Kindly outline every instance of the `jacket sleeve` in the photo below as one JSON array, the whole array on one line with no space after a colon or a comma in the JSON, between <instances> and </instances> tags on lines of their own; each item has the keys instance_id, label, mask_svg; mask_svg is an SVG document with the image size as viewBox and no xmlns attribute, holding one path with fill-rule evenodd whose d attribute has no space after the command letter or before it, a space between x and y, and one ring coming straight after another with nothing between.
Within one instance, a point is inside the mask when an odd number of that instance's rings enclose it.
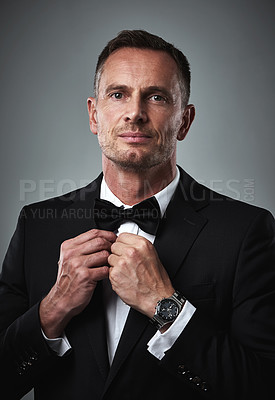
<instances>
[{"instance_id":1,"label":"jacket sleeve","mask_svg":"<svg viewBox=\"0 0 275 400\"><path fill-rule=\"evenodd\" d=\"M178 339L159 364L195 390L200 392L202 397L218 400L252 400L260 397L266 400L274 399L275 353L275 264L274 219L269 212L261 211L250 225L242 242L235 271L235 276L232 294L232 306L228 313L226 329L221 329L219 323L211 316L211 312L207 314L198 308Z\"/></svg>"},{"instance_id":2,"label":"jacket sleeve","mask_svg":"<svg viewBox=\"0 0 275 400\"><path fill-rule=\"evenodd\" d=\"M0 398L19 399L32 388L36 380L51 364L56 357L53 352L49 349L43 337L40 326L39 315L39 303L32 305L29 304L29 300L26 281L24 273L24 252L25 210L24 208L20 215L15 233L14 233L4 260L0 281L0 359L1 377Z\"/></svg>"}]
</instances>

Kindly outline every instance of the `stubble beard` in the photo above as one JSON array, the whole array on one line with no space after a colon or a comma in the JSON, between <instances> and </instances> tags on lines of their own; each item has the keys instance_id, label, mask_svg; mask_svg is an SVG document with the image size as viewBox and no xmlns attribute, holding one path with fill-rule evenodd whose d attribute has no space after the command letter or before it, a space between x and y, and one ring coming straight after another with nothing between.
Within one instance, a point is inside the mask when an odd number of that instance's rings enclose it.
<instances>
[{"instance_id":1,"label":"stubble beard","mask_svg":"<svg viewBox=\"0 0 275 400\"><path fill-rule=\"evenodd\" d=\"M176 140L172 141L171 139L168 143L158 145L155 149L151 152L142 151L139 147L139 145L133 145L133 148L128 149L124 150L119 149L116 143L108 143L104 140L105 134L101 135L99 132L98 138L101 149L104 156L122 169L126 171L137 172L143 172L158 165L165 163L172 156L175 145Z\"/></svg>"}]
</instances>

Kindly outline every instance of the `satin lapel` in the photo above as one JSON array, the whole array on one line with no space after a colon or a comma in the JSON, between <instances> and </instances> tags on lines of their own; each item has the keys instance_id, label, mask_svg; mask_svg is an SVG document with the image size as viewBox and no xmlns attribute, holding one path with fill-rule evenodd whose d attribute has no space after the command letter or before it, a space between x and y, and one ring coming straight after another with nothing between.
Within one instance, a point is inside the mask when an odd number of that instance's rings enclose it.
<instances>
[{"instance_id":1,"label":"satin lapel","mask_svg":"<svg viewBox=\"0 0 275 400\"><path fill-rule=\"evenodd\" d=\"M172 280L194 242L207 222L206 218L197 212L198 210L206 206L208 202L202 187L201 188L202 191L197 199L201 201L194 201L194 195L191 199L190 189L187 190L187 184L183 177L179 184L172 200L171 201L161 222L154 245L161 261ZM200 185L197 184L196 190L198 195ZM190 178L187 174L185 179ZM181 170L182 176L185 173ZM195 186L196 182L192 180Z\"/></svg>"},{"instance_id":2,"label":"satin lapel","mask_svg":"<svg viewBox=\"0 0 275 400\"><path fill-rule=\"evenodd\" d=\"M107 344L106 337L106 331L102 291L102 285L103 284L99 283L96 289L92 299L89 305L85 310L86 316L86 325L85 323L86 332L89 338L89 342L91 347L100 372L101 372L104 381L106 380L110 369L109 365Z\"/></svg>"},{"instance_id":3,"label":"satin lapel","mask_svg":"<svg viewBox=\"0 0 275 400\"><path fill-rule=\"evenodd\" d=\"M155 329L146 316L131 308L130 311L117 348L113 362L110 368L110 372L106 381L104 394L105 394L124 361L125 361L147 327L149 332L148 337L148 341L155 333Z\"/></svg>"},{"instance_id":4,"label":"satin lapel","mask_svg":"<svg viewBox=\"0 0 275 400\"><path fill-rule=\"evenodd\" d=\"M166 214L162 220L154 245L163 264L172 279L176 272L180 266L193 243L203 228L207 221L204 217L200 215L195 211L207 205L208 202L195 184L196 182L181 169L181 180L173 198L168 206ZM105 386L105 393L124 362L142 335L146 334L149 337L143 340L146 344L154 334L155 329L146 316L132 309L131 309L124 328ZM197 200L202 200L193 202L195 198L191 198L189 189L190 185L189 181L193 181L196 192Z\"/></svg>"},{"instance_id":5,"label":"satin lapel","mask_svg":"<svg viewBox=\"0 0 275 400\"><path fill-rule=\"evenodd\" d=\"M83 337L84 342L88 340L99 369L104 380L106 379L109 371L109 364L106 337L106 332L102 291L102 285L99 283L89 304L83 312L79 316L79 324L76 320L76 325L81 326L81 333L76 326L73 330L75 335ZM74 194L70 195L72 201L68 201L68 205L63 210L63 217L67 219L68 230L72 237L96 227L93 216L93 206L95 198L99 197L100 185L102 178L102 173L97 179L87 186L81 189Z\"/></svg>"}]
</instances>

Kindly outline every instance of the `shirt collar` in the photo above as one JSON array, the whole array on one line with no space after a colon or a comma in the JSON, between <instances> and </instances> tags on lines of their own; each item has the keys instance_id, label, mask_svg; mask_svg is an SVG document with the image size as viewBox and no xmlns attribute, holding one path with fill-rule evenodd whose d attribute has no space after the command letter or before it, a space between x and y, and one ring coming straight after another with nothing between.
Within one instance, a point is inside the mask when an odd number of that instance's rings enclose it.
<instances>
[{"instance_id":1,"label":"shirt collar","mask_svg":"<svg viewBox=\"0 0 275 400\"><path fill-rule=\"evenodd\" d=\"M161 213L162 218L174 193L179 182L180 177L180 173L178 167L176 167L176 175L172 182L171 182L163 189L154 195L158 202L160 207ZM104 200L108 200L118 207L123 206L126 208L131 208L132 206L127 205L121 202L112 192L107 185L104 176L101 183L100 194L100 198Z\"/></svg>"}]
</instances>

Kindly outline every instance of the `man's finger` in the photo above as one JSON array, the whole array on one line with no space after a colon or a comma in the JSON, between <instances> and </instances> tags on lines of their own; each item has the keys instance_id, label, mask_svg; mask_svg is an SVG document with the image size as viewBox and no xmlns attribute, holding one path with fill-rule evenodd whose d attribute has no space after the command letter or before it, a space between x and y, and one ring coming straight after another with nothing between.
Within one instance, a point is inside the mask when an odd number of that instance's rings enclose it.
<instances>
[{"instance_id":1,"label":"man's finger","mask_svg":"<svg viewBox=\"0 0 275 400\"><path fill-rule=\"evenodd\" d=\"M102 237L97 237L93 239L83 243L79 246L81 249L81 254L86 255L92 254L98 252L102 250L105 250L110 251L113 242L110 241Z\"/></svg>"},{"instance_id":2,"label":"man's finger","mask_svg":"<svg viewBox=\"0 0 275 400\"><path fill-rule=\"evenodd\" d=\"M110 254L110 252L106 250L102 250L102 251L89 255L81 256L81 258L83 261L83 266L89 268L95 268L108 265L108 258Z\"/></svg>"},{"instance_id":3,"label":"man's finger","mask_svg":"<svg viewBox=\"0 0 275 400\"><path fill-rule=\"evenodd\" d=\"M142 240L146 240L146 239L142 237L132 233L128 233L124 232L118 235L116 242L119 242L127 244L133 244L135 242Z\"/></svg>"},{"instance_id":4,"label":"man's finger","mask_svg":"<svg viewBox=\"0 0 275 400\"><path fill-rule=\"evenodd\" d=\"M113 232L109 231L100 230L96 229L92 229L77 236L71 239L74 245L80 245L86 242L99 237L106 239L108 241L113 242L115 241L117 237L116 236Z\"/></svg>"},{"instance_id":5,"label":"man's finger","mask_svg":"<svg viewBox=\"0 0 275 400\"><path fill-rule=\"evenodd\" d=\"M117 262L119 260L119 256L115 254L110 254L110 256L108 258L108 265L109 263L110 267L114 267L114 266Z\"/></svg>"},{"instance_id":6,"label":"man's finger","mask_svg":"<svg viewBox=\"0 0 275 400\"><path fill-rule=\"evenodd\" d=\"M116 242L112 244L110 249L111 253L116 255L118 256L122 256L120 255L124 254L125 250L128 246L128 245L122 242Z\"/></svg>"},{"instance_id":7,"label":"man's finger","mask_svg":"<svg viewBox=\"0 0 275 400\"><path fill-rule=\"evenodd\" d=\"M101 266L103 267L94 268L90 270L89 271L91 280L97 282L102 280L108 278L109 274L109 267L107 266Z\"/></svg>"}]
</instances>

